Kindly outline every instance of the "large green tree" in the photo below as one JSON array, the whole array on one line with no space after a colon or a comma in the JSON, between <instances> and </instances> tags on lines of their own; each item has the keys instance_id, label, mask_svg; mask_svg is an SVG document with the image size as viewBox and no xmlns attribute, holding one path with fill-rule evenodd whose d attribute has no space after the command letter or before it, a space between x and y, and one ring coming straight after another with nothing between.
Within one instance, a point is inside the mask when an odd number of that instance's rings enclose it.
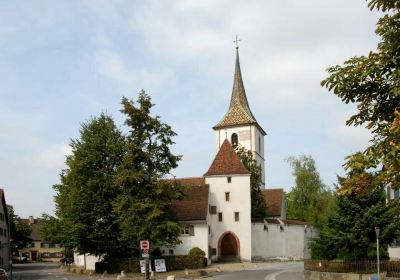
<instances>
[{"instance_id":1,"label":"large green tree","mask_svg":"<svg viewBox=\"0 0 400 280\"><path fill-rule=\"evenodd\" d=\"M118 223L118 218L113 211L113 202L119 193L119 187L115 183L115 175L124 153L124 139L111 117L102 113L99 117L91 119L82 125L79 138L71 141L72 154L67 157L66 162L67 168L61 173L61 184L55 185L56 194L55 198L56 206L56 213L59 218L62 229L62 240L64 245L75 249L81 253L89 253L97 255L120 256L124 251L125 246L119 240L120 230Z\"/></svg>"},{"instance_id":2,"label":"large green tree","mask_svg":"<svg viewBox=\"0 0 400 280\"><path fill-rule=\"evenodd\" d=\"M375 33L381 37L377 49L364 56L354 57L344 62L343 66L337 65L328 69L330 76L321 82L344 102L356 104L358 111L347 121L347 125L360 126L366 126L372 133L371 145L363 152L365 156L361 162L357 155L349 156L345 168L349 170L356 166L362 165L367 168L379 168L379 176L381 181L395 188L400 188L400 0L369 0L369 7L383 12L384 16L379 19ZM342 187L341 192L353 192Z\"/></svg>"},{"instance_id":3,"label":"large green tree","mask_svg":"<svg viewBox=\"0 0 400 280\"><path fill-rule=\"evenodd\" d=\"M354 260L363 261L376 258L376 241L375 226L380 226L380 254L382 258L388 258L387 248L398 235L400 229L398 200L394 200L386 203L386 196L385 189L376 173L367 171L360 169L353 169L343 178L339 178L339 182L340 186L357 191L336 194L336 207L329 214L326 224L321 228L320 235L314 241L312 245L312 257L316 259L338 259L354 261ZM362 190L358 187L362 185Z\"/></svg>"},{"instance_id":4,"label":"large green tree","mask_svg":"<svg viewBox=\"0 0 400 280\"><path fill-rule=\"evenodd\" d=\"M141 239L150 240L150 244L153 248L164 244L175 244L179 242L178 236L180 232L180 226L175 220L170 210L171 200L180 198L183 194L178 187L172 186L161 179L168 175L172 169L176 168L180 157L173 154L170 149L173 142L172 138L176 135L169 125L162 122L159 117L150 115L153 105L149 96L143 90L139 95L136 103L126 98L122 99L122 113L126 115L125 124L129 131L126 137L126 151L117 172L116 183L120 188L121 192L116 201L114 206L122 232L121 238L137 248Z\"/></svg>"},{"instance_id":5,"label":"large green tree","mask_svg":"<svg viewBox=\"0 0 400 280\"><path fill-rule=\"evenodd\" d=\"M243 164L246 168L251 174L250 178L251 196L251 218L267 218L267 206L266 204L260 188L262 183L261 174L261 167L254 158L252 152L242 147L237 147L236 152L241 160Z\"/></svg>"},{"instance_id":6,"label":"large green tree","mask_svg":"<svg viewBox=\"0 0 400 280\"><path fill-rule=\"evenodd\" d=\"M287 160L293 168L293 175L295 178L295 184L291 191L285 195L287 210L287 219L294 219L306 221L315 226L319 227L323 222L333 203L333 196L331 192L322 181L316 168L314 159L310 156L303 156L296 157L289 157Z\"/></svg>"},{"instance_id":7,"label":"large green tree","mask_svg":"<svg viewBox=\"0 0 400 280\"><path fill-rule=\"evenodd\" d=\"M12 239L14 244L15 244L19 247L17 248L22 248L26 247L26 245L32 241L29 237L31 233L31 229L26 221L22 219L17 215L15 213L13 206L9 205L7 205L7 210L9 225L9 233L10 239Z\"/></svg>"},{"instance_id":8,"label":"large green tree","mask_svg":"<svg viewBox=\"0 0 400 280\"><path fill-rule=\"evenodd\" d=\"M42 240L51 242L52 243L61 243L63 242L62 237L62 225L57 217L55 217L44 212L38 220L38 230L42 239Z\"/></svg>"}]
</instances>

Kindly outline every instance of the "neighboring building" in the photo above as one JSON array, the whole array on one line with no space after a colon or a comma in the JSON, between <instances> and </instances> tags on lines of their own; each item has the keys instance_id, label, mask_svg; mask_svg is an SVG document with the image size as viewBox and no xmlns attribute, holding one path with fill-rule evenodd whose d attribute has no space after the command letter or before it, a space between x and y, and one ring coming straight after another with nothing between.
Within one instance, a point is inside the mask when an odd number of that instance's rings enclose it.
<instances>
[{"instance_id":1,"label":"neighboring building","mask_svg":"<svg viewBox=\"0 0 400 280\"><path fill-rule=\"evenodd\" d=\"M244 261L272 259L303 259L308 256L308 240L316 234L305 222L285 220L286 212L283 189L265 189L265 169L264 140L265 132L252 113L249 106L243 84L239 60L238 50L236 48L236 60L233 89L228 111L220 122L215 127L217 153L210 167L203 177L175 179L171 180L187 187L184 200L173 201L172 208L182 226L180 239L182 243L173 248L162 248L162 254L167 255L178 255L187 254L191 248L198 247L205 251L210 261L226 258L238 258ZM242 163L234 150L238 145L251 151L261 168L262 172L262 193L267 205L268 219L252 219L251 215L250 180L250 174Z\"/></svg>"},{"instance_id":2,"label":"neighboring building","mask_svg":"<svg viewBox=\"0 0 400 280\"><path fill-rule=\"evenodd\" d=\"M39 230L39 219L35 219L32 215L27 219L22 219L30 226L31 232L29 237L32 241L30 245L25 248L21 250L22 255L26 256L29 260L34 262L39 260L44 261L49 261L56 262L60 260L64 256L62 252L62 245L57 243L52 243L42 239Z\"/></svg>"},{"instance_id":3,"label":"neighboring building","mask_svg":"<svg viewBox=\"0 0 400 280\"><path fill-rule=\"evenodd\" d=\"M7 208L5 199L4 190L0 188L0 194L1 198L0 203L0 245L3 244L9 244L9 223L8 219ZM0 267L6 269L8 268L9 260L9 253L10 251L8 247L6 247L0 246Z\"/></svg>"}]
</instances>

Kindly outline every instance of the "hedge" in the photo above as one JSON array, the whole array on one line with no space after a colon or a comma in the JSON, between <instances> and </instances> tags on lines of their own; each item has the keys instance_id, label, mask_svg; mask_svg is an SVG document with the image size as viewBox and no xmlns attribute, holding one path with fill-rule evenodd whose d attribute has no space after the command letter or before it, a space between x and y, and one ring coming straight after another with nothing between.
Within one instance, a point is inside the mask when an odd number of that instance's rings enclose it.
<instances>
[{"instance_id":1,"label":"hedge","mask_svg":"<svg viewBox=\"0 0 400 280\"><path fill-rule=\"evenodd\" d=\"M136 273L140 273L140 262L141 258L126 258L122 259L114 259L107 262L96 262L95 267L95 273L102 273L106 271L110 273L118 273L121 271ZM200 256L180 255L176 255L172 256L164 256L160 259L165 259L166 267L168 271L174 270L193 269L197 269L204 268L207 262L204 258ZM154 272L155 270L154 261L152 258L151 265Z\"/></svg>"}]
</instances>

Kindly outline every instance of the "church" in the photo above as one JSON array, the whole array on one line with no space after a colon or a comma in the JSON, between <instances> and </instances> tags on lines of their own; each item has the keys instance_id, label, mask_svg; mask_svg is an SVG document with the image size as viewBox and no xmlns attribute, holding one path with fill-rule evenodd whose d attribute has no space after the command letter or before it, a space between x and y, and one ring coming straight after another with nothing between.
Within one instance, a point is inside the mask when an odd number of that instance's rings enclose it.
<instances>
[{"instance_id":1,"label":"church","mask_svg":"<svg viewBox=\"0 0 400 280\"><path fill-rule=\"evenodd\" d=\"M180 238L182 243L172 248L162 248L163 255L186 255L192 247L198 247L204 251L209 262L226 259L230 260L235 259L242 261L283 260L299 260L308 257L308 242L314 234L312 227L301 221L286 220L285 206L283 189L269 189L265 187L265 167L264 138L266 133L252 113L247 98L242 78L239 59L238 47L236 45L236 58L232 93L228 111L218 123L214 126L215 136L216 155L208 170L200 177L174 179L180 184L186 187L184 200L173 201L172 208L182 226ZM261 167L262 177L261 189L267 206L268 219L255 219L251 217L250 175L234 150L238 145L252 152L253 156Z\"/></svg>"}]
</instances>

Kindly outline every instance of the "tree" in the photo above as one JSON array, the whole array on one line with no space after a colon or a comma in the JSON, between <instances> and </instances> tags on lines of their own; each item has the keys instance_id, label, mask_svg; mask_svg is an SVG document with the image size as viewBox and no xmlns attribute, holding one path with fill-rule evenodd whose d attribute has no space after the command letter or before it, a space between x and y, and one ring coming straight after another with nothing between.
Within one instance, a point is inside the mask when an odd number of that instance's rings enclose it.
<instances>
[{"instance_id":1,"label":"tree","mask_svg":"<svg viewBox=\"0 0 400 280\"><path fill-rule=\"evenodd\" d=\"M246 168L251 174L250 178L251 196L251 218L267 218L267 206L266 204L260 188L262 182L261 175L261 167L254 158L252 152L242 147L237 146L236 151L243 164Z\"/></svg>"},{"instance_id":2,"label":"tree","mask_svg":"<svg viewBox=\"0 0 400 280\"><path fill-rule=\"evenodd\" d=\"M375 226L379 226L381 230L380 235L380 255L384 260L389 258L387 250L389 244L391 244L398 235L400 231L399 213L399 200L394 200L386 203L386 196L384 188L377 173L354 169L349 172L345 178L339 178L339 183L342 188L353 189L353 192L339 193L336 196L337 206L330 213L325 226L321 229L319 237L315 239L312 245L312 257L318 259L339 259L352 261L355 260L361 260L365 261L376 258L376 241ZM362 185L362 190L358 187Z\"/></svg>"},{"instance_id":3,"label":"tree","mask_svg":"<svg viewBox=\"0 0 400 280\"><path fill-rule=\"evenodd\" d=\"M31 230L27 222L23 220L17 215L15 214L13 206L9 205L7 205L7 210L9 225L9 233L10 239L14 239L13 243L15 244L21 249L27 246L27 244L31 242L32 241L30 238Z\"/></svg>"},{"instance_id":4,"label":"tree","mask_svg":"<svg viewBox=\"0 0 400 280\"><path fill-rule=\"evenodd\" d=\"M169 125L162 122L158 116L150 117L150 111L153 105L149 96L142 90L136 103L124 97L121 102L124 109L120 111L126 115L125 125L129 128L129 132L126 136L126 151L121 164L117 170L116 183L122 190L115 203L115 209L122 232L121 238L132 246L137 248L140 240L149 240L151 246L155 248L162 245L179 243L180 225L174 221L174 217L170 210L171 201L181 197L182 193L179 187L169 184L161 179L170 173L171 169L176 168L180 157L172 154L169 147L174 143L171 138L176 135Z\"/></svg>"},{"instance_id":5,"label":"tree","mask_svg":"<svg viewBox=\"0 0 400 280\"><path fill-rule=\"evenodd\" d=\"M45 213L44 212L38 220L38 230L42 239L43 240L48 241L52 243L62 243L62 234L61 236L62 229L62 225L60 222L60 220L55 217Z\"/></svg>"},{"instance_id":6,"label":"tree","mask_svg":"<svg viewBox=\"0 0 400 280\"><path fill-rule=\"evenodd\" d=\"M72 155L68 156L66 162L68 168L61 173L61 184L53 186L57 193L55 197L56 207L56 213L59 218L62 229L62 239L64 246L75 249L81 253L88 253L96 255L119 256L125 252L126 245L119 241L120 229L118 223L118 218L113 211L113 203L119 192L119 188L115 183L115 175L124 153L124 139L111 117L102 113L98 118L93 118L86 123L82 124L80 132L80 138L71 141Z\"/></svg>"},{"instance_id":7,"label":"tree","mask_svg":"<svg viewBox=\"0 0 400 280\"><path fill-rule=\"evenodd\" d=\"M287 219L294 219L306 221L315 226L318 227L323 223L324 218L331 207L332 206L333 198L332 194L323 183L316 168L314 159L310 156L303 156L305 155L297 157L289 157L287 160L293 168L293 174L295 178L295 185L290 192L286 195L287 215Z\"/></svg>"},{"instance_id":8,"label":"tree","mask_svg":"<svg viewBox=\"0 0 400 280\"><path fill-rule=\"evenodd\" d=\"M334 66L328 69L330 76L320 83L325 86L344 102L357 104L358 112L347 121L347 125L360 126L366 126L372 133L371 145L363 152L365 156L361 163L356 155L349 156L345 166L346 170L352 169L354 165L379 169L379 176L381 181L395 188L400 187L400 74L400 0L369 0L369 8L384 11L385 15L379 19L375 33L381 37L381 41L378 46L376 51L372 51L366 56L354 57L344 62L343 66ZM341 192L353 192L342 187Z\"/></svg>"}]
</instances>

